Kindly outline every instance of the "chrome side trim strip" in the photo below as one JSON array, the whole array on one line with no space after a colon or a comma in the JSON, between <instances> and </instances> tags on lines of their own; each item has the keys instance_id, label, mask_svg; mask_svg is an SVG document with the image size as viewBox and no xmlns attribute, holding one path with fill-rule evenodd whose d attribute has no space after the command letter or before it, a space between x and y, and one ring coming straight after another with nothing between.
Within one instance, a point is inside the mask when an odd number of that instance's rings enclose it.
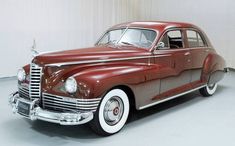
<instances>
[{"instance_id":1,"label":"chrome side trim strip","mask_svg":"<svg viewBox=\"0 0 235 146\"><path fill-rule=\"evenodd\" d=\"M188 91L175 95L162 100L157 101L153 103L143 106L139 107L139 110L141 110L155 105L165 102L178 97L192 92L202 88L206 86L207 85L203 85L203 86L198 87Z\"/></svg>"},{"instance_id":2,"label":"chrome side trim strip","mask_svg":"<svg viewBox=\"0 0 235 146\"><path fill-rule=\"evenodd\" d=\"M168 55L164 55L152 56L145 56L135 57L121 58L105 59L100 60L96 60L80 61L69 62L61 63L47 64L44 66L56 66L58 67L68 65L76 65L81 64L96 63L111 62L116 61L120 61L131 60L142 59L155 58L167 56L171 56L169 53Z\"/></svg>"}]
</instances>

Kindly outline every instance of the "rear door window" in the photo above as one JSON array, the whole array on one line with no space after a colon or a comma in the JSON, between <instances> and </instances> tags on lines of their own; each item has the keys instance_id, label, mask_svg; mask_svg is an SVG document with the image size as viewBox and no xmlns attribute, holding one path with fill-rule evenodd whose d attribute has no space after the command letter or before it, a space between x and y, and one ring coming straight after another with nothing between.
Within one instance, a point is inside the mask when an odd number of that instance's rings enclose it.
<instances>
[{"instance_id":1,"label":"rear door window","mask_svg":"<svg viewBox=\"0 0 235 146\"><path fill-rule=\"evenodd\" d=\"M197 32L193 30L188 30L186 31L188 44L190 48L201 47L205 47L205 43L202 38L200 34Z\"/></svg>"}]
</instances>

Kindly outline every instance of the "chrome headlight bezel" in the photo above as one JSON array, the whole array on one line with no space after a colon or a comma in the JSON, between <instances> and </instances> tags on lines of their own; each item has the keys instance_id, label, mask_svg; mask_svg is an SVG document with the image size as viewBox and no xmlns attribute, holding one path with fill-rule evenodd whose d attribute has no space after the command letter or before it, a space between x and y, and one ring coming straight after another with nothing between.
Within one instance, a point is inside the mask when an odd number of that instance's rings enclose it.
<instances>
[{"instance_id":1,"label":"chrome headlight bezel","mask_svg":"<svg viewBox=\"0 0 235 146\"><path fill-rule=\"evenodd\" d=\"M26 73L24 69L22 68L18 70L17 75L18 80L21 82L25 80L26 80Z\"/></svg>"},{"instance_id":2,"label":"chrome headlight bezel","mask_svg":"<svg viewBox=\"0 0 235 146\"><path fill-rule=\"evenodd\" d=\"M71 94L75 93L76 92L78 87L76 79L74 77L70 77L66 80L65 84L65 88L66 92L70 93Z\"/></svg>"}]
</instances>

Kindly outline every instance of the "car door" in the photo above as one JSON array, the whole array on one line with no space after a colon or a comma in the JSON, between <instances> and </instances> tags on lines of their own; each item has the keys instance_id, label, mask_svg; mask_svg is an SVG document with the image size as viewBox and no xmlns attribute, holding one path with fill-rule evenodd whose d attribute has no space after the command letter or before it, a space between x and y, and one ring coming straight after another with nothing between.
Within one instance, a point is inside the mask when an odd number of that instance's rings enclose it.
<instances>
[{"instance_id":1,"label":"car door","mask_svg":"<svg viewBox=\"0 0 235 146\"><path fill-rule=\"evenodd\" d=\"M205 40L201 33L195 29L185 29L186 39L186 45L190 51L191 52L192 60L192 76L191 81L192 85L193 85L197 86L201 81L201 75L204 62L205 59L208 54L209 49L206 44Z\"/></svg>"},{"instance_id":2,"label":"car door","mask_svg":"<svg viewBox=\"0 0 235 146\"><path fill-rule=\"evenodd\" d=\"M163 96L158 96L158 98L165 98L172 95L177 94L178 91L182 91L178 89L184 89L184 86L186 86L190 84L191 80L191 54L188 48L185 48L185 43L183 30L179 29L171 29L166 32L160 40L158 44L158 48L154 51L154 55L156 55L155 59L155 63L160 65L161 66L160 93ZM162 57L157 57L160 56Z\"/></svg>"}]
</instances>

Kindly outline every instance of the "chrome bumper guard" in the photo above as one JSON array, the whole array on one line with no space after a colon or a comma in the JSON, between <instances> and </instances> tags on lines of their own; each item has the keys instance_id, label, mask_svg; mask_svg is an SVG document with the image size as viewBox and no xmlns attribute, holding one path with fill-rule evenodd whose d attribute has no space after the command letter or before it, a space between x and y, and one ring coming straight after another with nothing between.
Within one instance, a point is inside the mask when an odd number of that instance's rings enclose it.
<instances>
[{"instance_id":1,"label":"chrome bumper guard","mask_svg":"<svg viewBox=\"0 0 235 146\"><path fill-rule=\"evenodd\" d=\"M17 113L33 121L36 120L40 120L58 124L63 125L78 125L86 123L92 120L93 118L93 112L64 112L66 113L51 111L43 109L39 106L39 99L36 99L32 101L19 97L18 91L14 93L12 93L9 97L9 103L12 108L13 113ZM29 111L29 115L25 115L23 114L18 111L18 106L19 102L22 102L28 104L30 107Z\"/></svg>"}]
</instances>

